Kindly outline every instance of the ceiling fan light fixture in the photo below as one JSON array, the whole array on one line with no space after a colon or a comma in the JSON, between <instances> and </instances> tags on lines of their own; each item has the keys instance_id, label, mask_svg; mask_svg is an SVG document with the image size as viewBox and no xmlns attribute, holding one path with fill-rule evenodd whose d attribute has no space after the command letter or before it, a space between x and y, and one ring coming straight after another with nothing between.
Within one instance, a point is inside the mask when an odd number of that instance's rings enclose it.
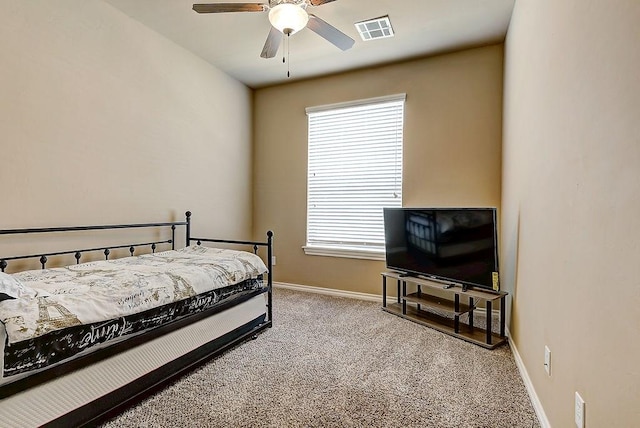
<instances>
[{"instance_id":1,"label":"ceiling fan light fixture","mask_svg":"<svg viewBox=\"0 0 640 428\"><path fill-rule=\"evenodd\" d=\"M305 9L297 4L285 3L281 3L272 8L269 12L269 20L272 26L285 34L293 34L302 29L306 26L309 20L309 16Z\"/></svg>"}]
</instances>

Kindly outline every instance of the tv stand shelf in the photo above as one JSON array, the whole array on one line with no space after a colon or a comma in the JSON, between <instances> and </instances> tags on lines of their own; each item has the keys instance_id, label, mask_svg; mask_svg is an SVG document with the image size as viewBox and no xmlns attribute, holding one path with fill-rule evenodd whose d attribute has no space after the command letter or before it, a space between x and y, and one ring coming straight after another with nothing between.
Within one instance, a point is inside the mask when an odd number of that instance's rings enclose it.
<instances>
[{"instance_id":1,"label":"tv stand shelf","mask_svg":"<svg viewBox=\"0 0 640 428\"><path fill-rule=\"evenodd\" d=\"M383 310L407 319L489 349L493 349L506 342L505 329L505 303L507 292L493 292L476 289L468 289L464 292L459 285L446 284L427 279L405 275L397 272L388 271L382 273L383 287ZM479 301L484 301L486 308L486 321L482 327L474 325L474 312ZM387 278L395 279L397 283L397 303L387 303ZM499 333L493 332L492 303L499 300L500 307ZM407 294L407 283L416 287L418 291ZM462 322L459 316L467 314L467 322ZM447 297L440 297L433 292L437 291ZM466 303L461 302L461 298L466 300Z\"/></svg>"},{"instance_id":2,"label":"tv stand shelf","mask_svg":"<svg viewBox=\"0 0 640 428\"><path fill-rule=\"evenodd\" d=\"M405 295L404 298L407 302L415 303L419 305L428 307L432 309L443 311L454 314L459 316L474 309L468 305L460 303L457 311L455 308L455 302L427 294L423 293L415 293Z\"/></svg>"}]
</instances>

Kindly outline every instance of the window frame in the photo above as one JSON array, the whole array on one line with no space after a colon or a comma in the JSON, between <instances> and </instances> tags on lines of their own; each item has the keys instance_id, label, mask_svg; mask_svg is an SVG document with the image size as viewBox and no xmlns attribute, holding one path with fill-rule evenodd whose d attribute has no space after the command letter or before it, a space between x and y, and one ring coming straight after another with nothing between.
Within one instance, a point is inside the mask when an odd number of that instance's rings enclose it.
<instances>
[{"instance_id":1,"label":"window frame","mask_svg":"<svg viewBox=\"0 0 640 428\"><path fill-rule=\"evenodd\" d=\"M309 218L310 214L309 209L310 191L309 180L309 167L310 153L308 151L307 155L307 180L305 245L301 247L307 255L362 259L384 261L385 257L384 247L380 248L379 246L368 248L364 245L360 246L354 246L335 244L331 244L321 245L323 243L309 244ZM399 172L396 177L399 181L398 186L400 202L398 206L402 208L402 188L403 164L402 153L404 149L404 127L406 103L406 93L392 95L311 107L306 108L306 114L310 118L311 114L338 110L370 105L373 106L385 103L394 102L402 102L402 124L400 125L402 132L400 135L400 157L395 159L395 167L399 167ZM307 127L308 135L308 149L310 149L310 143L311 133L310 124L308 119Z\"/></svg>"}]
</instances>

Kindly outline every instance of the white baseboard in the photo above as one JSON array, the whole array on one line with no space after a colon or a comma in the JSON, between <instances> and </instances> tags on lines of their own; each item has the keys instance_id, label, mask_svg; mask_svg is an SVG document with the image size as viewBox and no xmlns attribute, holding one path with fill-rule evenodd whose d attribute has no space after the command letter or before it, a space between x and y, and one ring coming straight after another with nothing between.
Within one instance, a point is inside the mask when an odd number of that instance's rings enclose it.
<instances>
[{"instance_id":1,"label":"white baseboard","mask_svg":"<svg viewBox=\"0 0 640 428\"><path fill-rule=\"evenodd\" d=\"M551 428L551 425L548 419L537 394L520 355L517 348L513 342L511 336L510 332L507 328L506 332L509 344L510 347L514 356L515 362L532 403L532 405L542 428Z\"/></svg>"},{"instance_id":2,"label":"white baseboard","mask_svg":"<svg viewBox=\"0 0 640 428\"><path fill-rule=\"evenodd\" d=\"M308 292L338 297L343 297L376 302L382 304L382 296L373 294L340 290L327 288L303 285L278 282L274 282L273 286L277 288L281 288L304 292Z\"/></svg>"}]
</instances>

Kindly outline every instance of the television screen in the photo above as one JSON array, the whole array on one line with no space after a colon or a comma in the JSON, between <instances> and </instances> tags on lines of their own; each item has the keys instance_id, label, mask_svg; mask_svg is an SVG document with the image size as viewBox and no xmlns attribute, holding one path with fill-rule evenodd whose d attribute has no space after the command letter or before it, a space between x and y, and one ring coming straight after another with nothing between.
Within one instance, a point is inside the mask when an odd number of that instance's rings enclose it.
<instances>
[{"instance_id":1,"label":"television screen","mask_svg":"<svg viewBox=\"0 0 640 428\"><path fill-rule=\"evenodd\" d=\"M498 273L498 258L496 216L496 208L384 208L384 216L386 263L388 268L402 272L469 286L493 289L494 272Z\"/></svg>"}]
</instances>

